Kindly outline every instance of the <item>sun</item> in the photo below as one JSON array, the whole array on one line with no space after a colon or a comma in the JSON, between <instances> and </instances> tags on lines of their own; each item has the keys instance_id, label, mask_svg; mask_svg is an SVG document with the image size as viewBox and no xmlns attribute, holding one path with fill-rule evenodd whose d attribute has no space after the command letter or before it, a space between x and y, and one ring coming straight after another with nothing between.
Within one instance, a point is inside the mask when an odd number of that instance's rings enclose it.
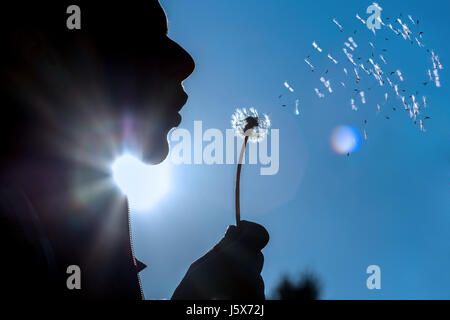
<instances>
[{"instance_id":1,"label":"sun","mask_svg":"<svg viewBox=\"0 0 450 320\"><path fill-rule=\"evenodd\" d=\"M170 184L170 171L167 161L157 165L147 165L143 163L135 157L129 154L125 154L116 159L112 166L113 177L116 184L127 197L131 208L140 211L148 210L154 207L168 192Z\"/></svg>"}]
</instances>

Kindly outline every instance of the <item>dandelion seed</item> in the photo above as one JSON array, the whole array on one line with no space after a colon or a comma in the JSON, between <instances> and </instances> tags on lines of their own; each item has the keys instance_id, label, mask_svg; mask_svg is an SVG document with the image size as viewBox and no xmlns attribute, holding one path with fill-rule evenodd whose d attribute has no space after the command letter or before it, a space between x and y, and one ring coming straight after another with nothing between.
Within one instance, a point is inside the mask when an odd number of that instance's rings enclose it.
<instances>
[{"instance_id":1,"label":"dandelion seed","mask_svg":"<svg viewBox=\"0 0 450 320\"><path fill-rule=\"evenodd\" d=\"M436 87L441 87L440 79L438 69L434 69L433 71L435 82Z\"/></svg>"},{"instance_id":2,"label":"dandelion seed","mask_svg":"<svg viewBox=\"0 0 450 320\"><path fill-rule=\"evenodd\" d=\"M358 109L355 103L355 101L352 97L351 102L351 107L353 111L358 111Z\"/></svg>"},{"instance_id":3,"label":"dandelion seed","mask_svg":"<svg viewBox=\"0 0 450 320\"><path fill-rule=\"evenodd\" d=\"M348 40L350 42L354 48L357 48L358 46L354 40L353 37L349 37Z\"/></svg>"},{"instance_id":4,"label":"dandelion seed","mask_svg":"<svg viewBox=\"0 0 450 320\"><path fill-rule=\"evenodd\" d=\"M348 75L348 72L346 68L343 69L345 74Z\"/></svg>"},{"instance_id":5,"label":"dandelion seed","mask_svg":"<svg viewBox=\"0 0 450 320\"><path fill-rule=\"evenodd\" d=\"M405 40L406 40L406 38L410 39L410 36L411 32L408 26L404 23L402 21L399 17L397 20L397 21L402 27L403 31L401 31L402 34Z\"/></svg>"},{"instance_id":6,"label":"dandelion seed","mask_svg":"<svg viewBox=\"0 0 450 320\"><path fill-rule=\"evenodd\" d=\"M408 15L409 20L415 25L416 23L412 17L411 15Z\"/></svg>"},{"instance_id":7,"label":"dandelion seed","mask_svg":"<svg viewBox=\"0 0 450 320\"><path fill-rule=\"evenodd\" d=\"M299 109L299 105L300 103L298 98L295 103L295 114L298 115L300 114Z\"/></svg>"},{"instance_id":8,"label":"dandelion seed","mask_svg":"<svg viewBox=\"0 0 450 320\"><path fill-rule=\"evenodd\" d=\"M341 82L341 84L343 87L347 87L346 86L344 82Z\"/></svg>"},{"instance_id":9,"label":"dandelion seed","mask_svg":"<svg viewBox=\"0 0 450 320\"><path fill-rule=\"evenodd\" d=\"M367 22L358 15L360 14L356 14L356 18L360 21L365 25L366 23Z\"/></svg>"},{"instance_id":10,"label":"dandelion seed","mask_svg":"<svg viewBox=\"0 0 450 320\"><path fill-rule=\"evenodd\" d=\"M434 53L434 51L432 51L432 58L434 69L438 69L442 70L443 68L442 64L440 62L439 56Z\"/></svg>"},{"instance_id":11,"label":"dandelion seed","mask_svg":"<svg viewBox=\"0 0 450 320\"><path fill-rule=\"evenodd\" d=\"M428 97L424 96L421 98L423 99L423 103L425 108L428 106L427 102L427 98Z\"/></svg>"},{"instance_id":12,"label":"dandelion seed","mask_svg":"<svg viewBox=\"0 0 450 320\"><path fill-rule=\"evenodd\" d=\"M363 65L365 64L360 64L361 69L363 69L363 71L364 71L368 74L370 75L370 71Z\"/></svg>"},{"instance_id":13,"label":"dandelion seed","mask_svg":"<svg viewBox=\"0 0 450 320\"><path fill-rule=\"evenodd\" d=\"M432 58L433 69L437 69L437 65L436 61L434 57L434 53L432 52L433 53Z\"/></svg>"},{"instance_id":14,"label":"dandelion seed","mask_svg":"<svg viewBox=\"0 0 450 320\"><path fill-rule=\"evenodd\" d=\"M385 102L389 101L388 100L388 93L385 93Z\"/></svg>"},{"instance_id":15,"label":"dandelion seed","mask_svg":"<svg viewBox=\"0 0 450 320\"><path fill-rule=\"evenodd\" d=\"M343 48L343 50L349 61L355 66L356 66L356 64L353 58L353 55L352 54L348 52L346 48Z\"/></svg>"},{"instance_id":16,"label":"dandelion seed","mask_svg":"<svg viewBox=\"0 0 450 320\"><path fill-rule=\"evenodd\" d=\"M420 120L419 123L420 131L425 132L426 131L422 120Z\"/></svg>"},{"instance_id":17,"label":"dandelion seed","mask_svg":"<svg viewBox=\"0 0 450 320\"><path fill-rule=\"evenodd\" d=\"M364 140L367 141L368 140L368 136L365 128L363 131Z\"/></svg>"},{"instance_id":18,"label":"dandelion seed","mask_svg":"<svg viewBox=\"0 0 450 320\"><path fill-rule=\"evenodd\" d=\"M394 89L395 91L397 96L399 96L399 94L398 85L396 84L394 85Z\"/></svg>"},{"instance_id":19,"label":"dandelion seed","mask_svg":"<svg viewBox=\"0 0 450 320\"><path fill-rule=\"evenodd\" d=\"M381 111L381 107L378 103L377 105L377 113L378 115Z\"/></svg>"},{"instance_id":20,"label":"dandelion seed","mask_svg":"<svg viewBox=\"0 0 450 320\"><path fill-rule=\"evenodd\" d=\"M312 43L312 44L315 49L321 53L323 50L319 47L315 41Z\"/></svg>"},{"instance_id":21,"label":"dandelion seed","mask_svg":"<svg viewBox=\"0 0 450 320\"><path fill-rule=\"evenodd\" d=\"M324 98L325 96L323 93L322 94L318 88L316 88L314 89L316 93L319 98Z\"/></svg>"},{"instance_id":22,"label":"dandelion seed","mask_svg":"<svg viewBox=\"0 0 450 320\"><path fill-rule=\"evenodd\" d=\"M387 63L383 55L380 55L380 59L382 60L384 64L388 64Z\"/></svg>"},{"instance_id":23,"label":"dandelion seed","mask_svg":"<svg viewBox=\"0 0 450 320\"><path fill-rule=\"evenodd\" d=\"M405 109L407 109L406 98L403 96L401 96L401 100L403 105Z\"/></svg>"},{"instance_id":24,"label":"dandelion seed","mask_svg":"<svg viewBox=\"0 0 450 320\"><path fill-rule=\"evenodd\" d=\"M386 26L384 22L382 20L380 16L379 17L378 15L377 20L382 26Z\"/></svg>"},{"instance_id":25,"label":"dandelion seed","mask_svg":"<svg viewBox=\"0 0 450 320\"><path fill-rule=\"evenodd\" d=\"M416 36L415 39L415 40L419 47L424 47L424 46L419 40Z\"/></svg>"},{"instance_id":26,"label":"dandelion seed","mask_svg":"<svg viewBox=\"0 0 450 320\"><path fill-rule=\"evenodd\" d=\"M361 102L364 104L366 104L366 100L365 93L364 91L360 91Z\"/></svg>"},{"instance_id":27,"label":"dandelion seed","mask_svg":"<svg viewBox=\"0 0 450 320\"><path fill-rule=\"evenodd\" d=\"M294 91L294 89L286 82L284 82L284 86L291 92L293 93Z\"/></svg>"},{"instance_id":28,"label":"dandelion seed","mask_svg":"<svg viewBox=\"0 0 450 320\"><path fill-rule=\"evenodd\" d=\"M397 70L396 73L399 78L399 79L402 83L404 80L403 75L402 77L402 72L399 70Z\"/></svg>"},{"instance_id":29,"label":"dandelion seed","mask_svg":"<svg viewBox=\"0 0 450 320\"><path fill-rule=\"evenodd\" d=\"M343 29L343 28L336 19L333 19L333 21L339 28L342 33Z\"/></svg>"},{"instance_id":30,"label":"dandelion seed","mask_svg":"<svg viewBox=\"0 0 450 320\"><path fill-rule=\"evenodd\" d=\"M375 48L374 44L371 42L369 42L369 45L373 48Z\"/></svg>"},{"instance_id":31,"label":"dandelion seed","mask_svg":"<svg viewBox=\"0 0 450 320\"><path fill-rule=\"evenodd\" d=\"M310 66L313 71L315 70L314 66L312 65L308 59L304 59L305 62Z\"/></svg>"},{"instance_id":32,"label":"dandelion seed","mask_svg":"<svg viewBox=\"0 0 450 320\"><path fill-rule=\"evenodd\" d=\"M336 64L338 64L338 61L335 59L329 54L328 53L328 58L334 62Z\"/></svg>"},{"instance_id":33,"label":"dandelion seed","mask_svg":"<svg viewBox=\"0 0 450 320\"><path fill-rule=\"evenodd\" d=\"M389 77L386 78L386 79L391 87L393 87L393 84Z\"/></svg>"},{"instance_id":34,"label":"dandelion seed","mask_svg":"<svg viewBox=\"0 0 450 320\"><path fill-rule=\"evenodd\" d=\"M321 77L320 80L327 89L328 89L329 93L332 93L333 91L330 84L330 81L325 79L324 77Z\"/></svg>"},{"instance_id":35,"label":"dandelion seed","mask_svg":"<svg viewBox=\"0 0 450 320\"><path fill-rule=\"evenodd\" d=\"M344 42L344 45L352 51L354 51L354 49L351 45L350 43L346 42Z\"/></svg>"},{"instance_id":36,"label":"dandelion seed","mask_svg":"<svg viewBox=\"0 0 450 320\"><path fill-rule=\"evenodd\" d=\"M389 24L388 26L397 36L399 33L399 32L393 28L392 24Z\"/></svg>"},{"instance_id":37,"label":"dandelion seed","mask_svg":"<svg viewBox=\"0 0 450 320\"><path fill-rule=\"evenodd\" d=\"M360 77L357 69L355 68L354 67L354 72L356 76L357 81L360 81Z\"/></svg>"}]
</instances>

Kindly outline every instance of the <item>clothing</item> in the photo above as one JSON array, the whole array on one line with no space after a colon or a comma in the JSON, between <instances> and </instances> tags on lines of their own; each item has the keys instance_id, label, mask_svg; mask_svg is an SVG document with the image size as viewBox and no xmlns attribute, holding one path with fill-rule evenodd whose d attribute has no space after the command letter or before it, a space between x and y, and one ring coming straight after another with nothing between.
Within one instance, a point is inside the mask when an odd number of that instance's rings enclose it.
<instances>
[{"instance_id":1,"label":"clothing","mask_svg":"<svg viewBox=\"0 0 450 320\"><path fill-rule=\"evenodd\" d=\"M125 198L112 191L95 200L96 204L91 210L79 212L74 207L63 213L52 207L36 206L19 186L3 185L0 189L0 250L2 257L0 269L2 277L2 290L10 299L105 299L138 300L143 298L138 272L145 266L134 258L130 234L128 205ZM81 289L69 290L66 283L68 277L67 268L71 265L78 265L81 271Z\"/></svg>"}]
</instances>

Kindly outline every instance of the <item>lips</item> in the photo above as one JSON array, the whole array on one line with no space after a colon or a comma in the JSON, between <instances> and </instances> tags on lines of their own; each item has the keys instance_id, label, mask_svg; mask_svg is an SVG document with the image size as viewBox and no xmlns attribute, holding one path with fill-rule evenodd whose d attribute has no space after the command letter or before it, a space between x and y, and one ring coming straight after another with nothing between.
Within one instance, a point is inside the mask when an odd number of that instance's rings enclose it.
<instances>
[{"instance_id":1,"label":"lips","mask_svg":"<svg viewBox=\"0 0 450 320\"><path fill-rule=\"evenodd\" d=\"M188 99L188 97L187 93L183 90L181 94L179 96L177 100L178 111L180 111L182 108L186 103Z\"/></svg>"},{"instance_id":2,"label":"lips","mask_svg":"<svg viewBox=\"0 0 450 320\"><path fill-rule=\"evenodd\" d=\"M175 118L176 120L174 122L174 126L172 127L178 127L180 124L182 120L182 118L180 114L178 113L176 113Z\"/></svg>"},{"instance_id":3,"label":"lips","mask_svg":"<svg viewBox=\"0 0 450 320\"><path fill-rule=\"evenodd\" d=\"M177 113L173 115L173 119L174 119L172 123L173 126L171 127L176 127L181 123L182 119L181 115L179 113L183 107L186 103L188 99L188 97L187 93L183 91L174 99L173 104L173 105L178 112Z\"/></svg>"}]
</instances>

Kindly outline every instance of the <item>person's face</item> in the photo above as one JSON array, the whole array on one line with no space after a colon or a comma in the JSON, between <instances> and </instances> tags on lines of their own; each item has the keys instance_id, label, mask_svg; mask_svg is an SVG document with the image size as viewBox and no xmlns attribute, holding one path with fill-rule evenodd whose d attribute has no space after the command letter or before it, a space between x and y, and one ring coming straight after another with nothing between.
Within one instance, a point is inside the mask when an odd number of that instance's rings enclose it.
<instances>
[{"instance_id":1,"label":"person's face","mask_svg":"<svg viewBox=\"0 0 450 320\"><path fill-rule=\"evenodd\" d=\"M103 77L108 95L108 104L109 111L119 125L115 134L124 148L136 153L145 161L153 163L158 163L165 159L168 153L167 133L173 128L179 125L181 118L179 111L186 102L188 97L183 88L182 83L194 70L194 62L191 56L182 48L167 36L168 28L166 16L163 10L157 1L151 1L145 12L136 15L132 14L123 17L123 22L130 24L125 30L118 29L115 33L107 32L94 38L98 39L96 47L103 67ZM143 19L135 24L132 19Z\"/></svg>"},{"instance_id":2,"label":"person's face","mask_svg":"<svg viewBox=\"0 0 450 320\"><path fill-rule=\"evenodd\" d=\"M164 11L156 0L149 0L128 5L108 4L88 2L81 5L81 30L67 31L59 18L61 12L65 12L65 8L59 6L37 22L41 24L39 37L29 36L33 40L24 42L23 49L24 59L15 73L26 76L17 77L17 92L26 92L27 104L32 104L31 110L37 110L37 116L33 115L34 120L32 134L47 132L52 145L57 145L73 155L92 154L91 158L101 158L103 154L131 153L149 163L159 163L168 156L167 133L180 124L181 118L179 112L188 99L181 82L193 72L195 66L192 58L183 48L167 37L168 27Z\"/></svg>"}]
</instances>

